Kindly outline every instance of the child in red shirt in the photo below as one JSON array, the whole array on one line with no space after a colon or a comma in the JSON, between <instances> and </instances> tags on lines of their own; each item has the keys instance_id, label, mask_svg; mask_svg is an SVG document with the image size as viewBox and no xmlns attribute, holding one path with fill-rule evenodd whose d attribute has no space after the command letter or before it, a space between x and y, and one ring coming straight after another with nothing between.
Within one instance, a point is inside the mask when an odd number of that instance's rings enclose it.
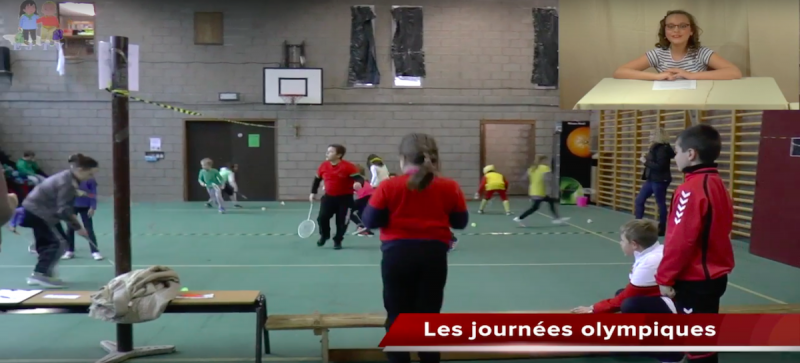
<instances>
[{"instance_id":1,"label":"child in red shirt","mask_svg":"<svg viewBox=\"0 0 800 363\"><path fill-rule=\"evenodd\" d=\"M362 187L360 184L354 184L356 198L354 207L352 212L350 215L352 222L356 223L358 229L352 234L362 236L370 236L374 235L370 230L365 228L361 219L369 200L375 189L371 183L365 182ZM363 166L358 165L359 174L365 178L366 170Z\"/></svg>"},{"instance_id":2,"label":"child in red shirt","mask_svg":"<svg viewBox=\"0 0 800 363\"><path fill-rule=\"evenodd\" d=\"M373 194L364 212L363 221L367 228L380 228L381 249L383 255L381 263L384 305L387 312L386 330L401 313L441 313L448 269L447 255L452 235L451 228L464 229L469 221L466 202L460 186L455 181L438 175L439 163L438 148L434 139L427 134L408 134L402 139L399 149L401 167L405 175L384 180ZM390 363L407 363L411 361L409 352L387 353ZM439 362L440 354L419 352L421 363Z\"/></svg>"},{"instance_id":3,"label":"child in red shirt","mask_svg":"<svg viewBox=\"0 0 800 363\"><path fill-rule=\"evenodd\" d=\"M334 249L338 250L342 248L342 242L348 226L347 221L347 214L353 206L354 185L364 185L364 179L359 174L358 170L354 164L342 159L346 152L346 148L338 144L332 144L326 150L326 161L320 165L312 185L311 193L309 199L313 203L320 185L324 180L326 193L321 199L321 203L317 221L319 226L320 237L316 246L324 246L330 237L330 220L335 214L336 232L333 238L334 242Z\"/></svg>"}]
</instances>

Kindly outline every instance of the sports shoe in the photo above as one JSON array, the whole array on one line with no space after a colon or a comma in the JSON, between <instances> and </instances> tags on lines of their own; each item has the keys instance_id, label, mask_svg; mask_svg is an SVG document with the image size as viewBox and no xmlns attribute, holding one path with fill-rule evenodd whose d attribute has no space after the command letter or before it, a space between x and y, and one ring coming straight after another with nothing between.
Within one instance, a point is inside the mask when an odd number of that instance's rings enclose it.
<instances>
[{"instance_id":1,"label":"sports shoe","mask_svg":"<svg viewBox=\"0 0 800 363\"><path fill-rule=\"evenodd\" d=\"M516 218L513 218L513 221L520 225L522 227L526 227L526 226L522 220L518 217L514 217Z\"/></svg>"},{"instance_id":2,"label":"sports shoe","mask_svg":"<svg viewBox=\"0 0 800 363\"><path fill-rule=\"evenodd\" d=\"M508 216L513 215L513 213L509 211L510 212L506 212L507 217Z\"/></svg>"},{"instance_id":3,"label":"sports shoe","mask_svg":"<svg viewBox=\"0 0 800 363\"><path fill-rule=\"evenodd\" d=\"M567 217L564 217L560 218L554 218L552 222L554 224L563 224L569 220L571 218Z\"/></svg>"},{"instance_id":4,"label":"sports shoe","mask_svg":"<svg viewBox=\"0 0 800 363\"><path fill-rule=\"evenodd\" d=\"M342 248L342 243L340 242L334 242L334 250L341 250Z\"/></svg>"},{"instance_id":5,"label":"sports shoe","mask_svg":"<svg viewBox=\"0 0 800 363\"><path fill-rule=\"evenodd\" d=\"M236 208L240 208L239 209L243 208L242 206L238 204L234 204L235 209Z\"/></svg>"},{"instance_id":6,"label":"sports shoe","mask_svg":"<svg viewBox=\"0 0 800 363\"><path fill-rule=\"evenodd\" d=\"M206 208L210 208L212 207L212 203L208 202L205 204Z\"/></svg>"},{"instance_id":7,"label":"sports shoe","mask_svg":"<svg viewBox=\"0 0 800 363\"><path fill-rule=\"evenodd\" d=\"M320 238L317 242L317 246L320 247L324 246L326 244L327 240L328 239Z\"/></svg>"},{"instance_id":8,"label":"sports shoe","mask_svg":"<svg viewBox=\"0 0 800 363\"><path fill-rule=\"evenodd\" d=\"M66 260L73 259L74 257L74 252L72 252L68 251L64 253L61 258L62 260Z\"/></svg>"},{"instance_id":9,"label":"sports shoe","mask_svg":"<svg viewBox=\"0 0 800 363\"><path fill-rule=\"evenodd\" d=\"M91 254L93 259L97 261L100 261L104 259L104 258L99 252L95 252Z\"/></svg>"},{"instance_id":10,"label":"sports shoe","mask_svg":"<svg viewBox=\"0 0 800 363\"><path fill-rule=\"evenodd\" d=\"M49 277L39 273L34 273L27 278L27 284L34 286L40 286L48 288L61 288L65 287L63 281L54 277Z\"/></svg>"},{"instance_id":11,"label":"sports shoe","mask_svg":"<svg viewBox=\"0 0 800 363\"><path fill-rule=\"evenodd\" d=\"M219 208L218 212L221 214L225 214L225 209L223 208Z\"/></svg>"}]
</instances>

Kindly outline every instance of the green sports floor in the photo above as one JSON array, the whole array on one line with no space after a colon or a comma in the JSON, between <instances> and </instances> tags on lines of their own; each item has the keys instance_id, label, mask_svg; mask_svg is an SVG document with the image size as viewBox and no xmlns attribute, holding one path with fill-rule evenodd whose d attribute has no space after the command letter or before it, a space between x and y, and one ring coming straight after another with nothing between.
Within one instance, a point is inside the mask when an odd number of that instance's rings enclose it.
<instances>
[{"instance_id":1,"label":"green sports floor","mask_svg":"<svg viewBox=\"0 0 800 363\"><path fill-rule=\"evenodd\" d=\"M303 240L296 236L296 227L306 216L308 203L290 202L285 203L246 203L244 208L221 215L196 203L133 204L132 209L133 253L134 269L158 264L173 267L181 276L182 284L192 290L260 290L267 295L270 314L337 313L382 312L379 239L347 236L343 250L335 251L329 246L317 248L313 238ZM450 254L450 268L444 307L445 312L567 309L606 298L625 285L632 261L621 254L617 242L619 226L631 217L625 214L594 207L562 207L561 213L572 218L567 225L552 225L548 216L540 213L527 219L529 227L520 228L501 212L500 203L494 203L485 215L471 214L475 226L460 232L458 249ZM79 315L1 315L0 363L91 362L103 356L99 341L114 338L114 325ZM135 345L176 344L179 353L168 356L137 360L144 362L252 362L253 342L253 314L166 314L156 321L135 326ZM748 254L747 244L735 241L737 265L723 303L730 305L800 303L800 270ZM3 231L3 244L0 256L0 288L22 288L36 258L25 251L32 235L24 228L20 237ZM59 273L72 290L95 290L114 277L111 263L89 259L88 243L79 239L76 259L61 263ZM266 361L286 362L319 360L319 339L309 331L279 331L271 333L273 353ZM331 332L332 348L375 348L382 336L382 329L351 329ZM101 204L94 219L100 247L107 257L113 257L113 223L111 204ZM800 354L725 354L721 362L799 362ZM652 360L631 358L541 359L535 362L589 363L648 362ZM512 200L512 208L519 211L528 206L526 200Z\"/></svg>"}]
</instances>

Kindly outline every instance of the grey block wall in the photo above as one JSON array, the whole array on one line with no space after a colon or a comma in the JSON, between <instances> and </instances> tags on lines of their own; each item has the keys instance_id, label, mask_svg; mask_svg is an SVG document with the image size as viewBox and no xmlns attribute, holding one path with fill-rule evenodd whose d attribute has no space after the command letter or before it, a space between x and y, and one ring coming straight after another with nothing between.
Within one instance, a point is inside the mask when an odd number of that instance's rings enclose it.
<instances>
[{"instance_id":1,"label":"grey block wall","mask_svg":"<svg viewBox=\"0 0 800 363\"><path fill-rule=\"evenodd\" d=\"M589 113L558 110L558 90L533 90L530 83L533 53L531 7L557 6L557 0L488 0L345 1L323 0L245 2L241 0L213 1L96 0L96 35L101 41L112 35L123 35L140 46L142 59L139 96L201 112L212 118L278 118L278 158L279 196L283 199L303 198L308 192L310 181L328 143L345 143L350 159L361 163L369 153L379 153L392 163L400 137L412 131L428 132L438 137L445 173L457 179L470 192L474 190L479 176L479 123L481 119L532 119L537 121L537 150L549 150L554 122L562 120L587 120ZM98 90L95 59L70 60L63 78L56 73L55 50L12 50L14 80L10 89L0 89L0 146L17 156L24 150L36 150L45 169L52 171L64 167L69 153L80 152L97 157L103 167L99 176L101 194L110 195L111 176L110 95ZM183 187L183 119L188 116L142 104L131 104L132 198L137 201L182 199ZM282 52L281 43L306 41L308 67L324 67L324 106L302 107L289 116L281 106L263 106L261 68L278 64ZM389 56L391 33L391 5L419 5L424 7L427 75L422 89L392 89L392 80ZM374 5L377 14L376 37L382 85L376 89L346 88L351 5ZM192 17L195 11L224 11L225 46L194 46ZM142 160L150 137L161 137L166 159L154 164ZM16 24L20 0L0 0L0 16L5 24ZM217 102L219 91L241 92L242 102L233 104ZM291 126L296 123L302 128L298 139Z\"/></svg>"}]
</instances>

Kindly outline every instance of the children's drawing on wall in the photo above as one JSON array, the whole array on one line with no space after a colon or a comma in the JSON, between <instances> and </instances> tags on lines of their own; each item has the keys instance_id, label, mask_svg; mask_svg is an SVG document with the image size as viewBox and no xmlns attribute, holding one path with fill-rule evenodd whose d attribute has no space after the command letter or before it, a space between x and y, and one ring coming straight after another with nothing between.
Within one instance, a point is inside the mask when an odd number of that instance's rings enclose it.
<instances>
[{"instance_id":1,"label":"children's drawing on wall","mask_svg":"<svg viewBox=\"0 0 800 363\"><path fill-rule=\"evenodd\" d=\"M47 1L40 8L34 0L25 0L20 4L19 11L19 15L18 30L16 34L10 35L4 35L3 38L9 41L13 46L14 50L18 50L23 49L32 50L34 46L41 46L43 50L47 50L49 46L60 44L63 34L59 27L57 4L53 1Z\"/></svg>"}]
</instances>

